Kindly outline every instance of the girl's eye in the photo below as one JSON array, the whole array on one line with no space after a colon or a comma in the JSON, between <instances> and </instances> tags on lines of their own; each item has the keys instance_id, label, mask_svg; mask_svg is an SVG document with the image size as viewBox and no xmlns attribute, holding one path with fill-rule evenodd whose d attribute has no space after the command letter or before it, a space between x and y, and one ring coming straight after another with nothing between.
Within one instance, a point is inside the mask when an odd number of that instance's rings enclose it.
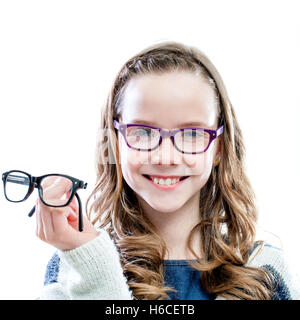
<instances>
[{"instance_id":1,"label":"girl's eye","mask_svg":"<svg viewBox=\"0 0 300 320\"><path fill-rule=\"evenodd\" d=\"M136 128L137 127L132 127L127 131L127 135L130 136L136 136L143 137L152 136L153 134L152 130L149 128L144 128L140 127Z\"/></svg>"},{"instance_id":2,"label":"girl's eye","mask_svg":"<svg viewBox=\"0 0 300 320\"><path fill-rule=\"evenodd\" d=\"M183 133L184 137L202 137L204 136L204 132L201 130L185 130Z\"/></svg>"},{"instance_id":3,"label":"girl's eye","mask_svg":"<svg viewBox=\"0 0 300 320\"><path fill-rule=\"evenodd\" d=\"M143 136L148 135L146 136L151 136L151 129L139 128L141 129L137 129L135 133L137 135Z\"/></svg>"}]
</instances>

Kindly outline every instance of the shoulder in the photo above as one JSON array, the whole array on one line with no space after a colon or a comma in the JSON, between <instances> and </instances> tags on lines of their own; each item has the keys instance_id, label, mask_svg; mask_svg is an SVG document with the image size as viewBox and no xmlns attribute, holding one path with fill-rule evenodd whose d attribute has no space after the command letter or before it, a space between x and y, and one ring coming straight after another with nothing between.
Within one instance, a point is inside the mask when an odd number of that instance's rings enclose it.
<instances>
[{"instance_id":1,"label":"shoulder","mask_svg":"<svg viewBox=\"0 0 300 320\"><path fill-rule=\"evenodd\" d=\"M265 264L271 265L278 269L280 269L284 266L283 261L284 263L284 253L282 249L276 246L267 243L261 244L257 242L256 242L250 252L250 256L247 265L252 266L260 266L267 265Z\"/></svg>"},{"instance_id":2,"label":"shoulder","mask_svg":"<svg viewBox=\"0 0 300 320\"><path fill-rule=\"evenodd\" d=\"M253 267L258 267L270 272L275 283L275 290L273 300L293 300L295 297L299 298L300 293L299 288L296 288L294 284L294 275L291 274L283 249L267 243L261 244L256 243L250 253L250 257L246 266Z\"/></svg>"}]
</instances>

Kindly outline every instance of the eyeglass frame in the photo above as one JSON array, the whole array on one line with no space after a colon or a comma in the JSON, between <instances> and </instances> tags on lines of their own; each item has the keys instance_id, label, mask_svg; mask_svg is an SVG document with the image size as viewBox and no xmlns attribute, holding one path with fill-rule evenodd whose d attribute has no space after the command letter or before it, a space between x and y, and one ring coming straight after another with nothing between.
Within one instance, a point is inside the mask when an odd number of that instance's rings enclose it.
<instances>
[{"instance_id":1,"label":"eyeglass frame","mask_svg":"<svg viewBox=\"0 0 300 320\"><path fill-rule=\"evenodd\" d=\"M43 175L37 177L33 176L26 172L19 170L10 170L2 174L2 177L4 193L6 199L11 202L18 203L27 200L34 190L34 187L38 189L39 198L44 205L51 207L64 207L69 205L73 199L74 195L77 199L79 207L79 216L78 227L79 231L83 231L82 208L82 204L79 196L77 193L77 189L86 189L88 184L83 181L68 175L55 173ZM48 176L58 176L66 178L72 181L72 191L70 195L69 199L66 204L62 205L50 205L43 200L41 181ZM29 178L28 192L22 200L15 201L8 198L6 192L6 188L7 178L11 172L16 172L21 173L25 175ZM27 216L31 217L35 211L35 205ZM17 182L13 181L16 183L23 184L22 182Z\"/></svg>"},{"instance_id":2,"label":"eyeglass frame","mask_svg":"<svg viewBox=\"0 0 300 320\"><path fill-rule=\"evenodd\" d=\"M223 133L224 127L224 125L222 125L216 130L201 128L183 128L172 130L166 130L153 126L143 124L133 123L124 124L126 123L120 123L116 120L114 120L113 123L115 128L121 133L124 138L126 143L129 148L140 151L147 151L149 152L154 150L158 148L161 144L164 137L170 137L172 142L175 149L182 153L187 154L200 154L206 152L208 149L213 140L214 140ZM174 137L177 132L187 130L192 130L199 130L198 129L206 132L210 134L210 138L209 142L207 146L203 151L199 152L185 152L177 148ZM160 135L159 141L157 145L153 148L147 149L135 148L130 145L129 144L126 138L126 134L125 133L127 128L133 126L140 126L157 130L159 131Z\"/></svg>"}]
</instances>

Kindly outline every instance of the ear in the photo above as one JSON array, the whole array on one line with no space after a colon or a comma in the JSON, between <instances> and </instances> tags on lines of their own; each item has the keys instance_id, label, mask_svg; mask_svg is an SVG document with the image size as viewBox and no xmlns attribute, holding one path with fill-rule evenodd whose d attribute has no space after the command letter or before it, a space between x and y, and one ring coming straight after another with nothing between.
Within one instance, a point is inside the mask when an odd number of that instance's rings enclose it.
<instances>
[{"instance_id":1,"label":"ear","mask_svg":"<svg viewBox=\"0 0 300 320\"><path fill-rule=\"evenodd\" d=\"M217 166L219 164L221 156L222 148L222 140L220 136L219 138L221 139L217 139L217 149L214 159L214 165Z\"/></svg>"},{"instance_id":2,"label":"ear","mask_svg":"<svg viewBox=\"0 0 300 320\"><path fill-rule=\"evenodd\" d=\"M217 154L216 154L219 158L221 156L222 148L223 141L221 137L218 137L221 139L218 139L218 143Z\"/></svg>"}]
</instances>

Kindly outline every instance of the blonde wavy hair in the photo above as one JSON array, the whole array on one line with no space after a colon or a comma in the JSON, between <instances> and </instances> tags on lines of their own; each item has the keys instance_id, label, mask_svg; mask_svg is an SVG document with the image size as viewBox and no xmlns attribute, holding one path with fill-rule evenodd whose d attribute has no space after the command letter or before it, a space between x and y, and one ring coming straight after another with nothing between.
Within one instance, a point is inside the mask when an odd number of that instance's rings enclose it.
<instances>
[{"instance_id":1,"label":"blonde wavy hair","mask_svg":"<svg viewBox=\"0 0 300 320\"><path fill-rule=\"evenodd\" d=\"M224 125L223 135L220 141L222 145L220 164L214 167L206 184L200 191L200 207L201 222L194 227L188 238L188 247L197 258L196 262L190 262L192 267L201 271L201 286L209 292L230 300L247 299L253 300L262 299L272 299L272 275L262 268L248 267L244 266L249 258L249 253L255 242L257 215L255 196L244 170L244 157L245 151L242 134L224 84L218 72L206 55L197 48L176 42L163 42L149 47L129 59L121 68L114 80L106 102L102 110L96 149L96 166L97 178L95 186L86 203L88 217L94 225L107 230L114 242L120 255L120 261L129 286L132 291L134 299L160 300L169 298L167 291L177 290L164 286L164 271L162 263L167 247L154 226L143 213L136 195L123 178L120 163L117 133L113 125L113 120L122 117L122 99L129 80L139 75L168 72L177 70L201 74L208 82L216 94L219 113L218 126ZM194 252L191 246L193 236L196 232L200 234L202 240L201 249L204 254L200 259L198 252Z\"/></svg>"}]
</instances>

